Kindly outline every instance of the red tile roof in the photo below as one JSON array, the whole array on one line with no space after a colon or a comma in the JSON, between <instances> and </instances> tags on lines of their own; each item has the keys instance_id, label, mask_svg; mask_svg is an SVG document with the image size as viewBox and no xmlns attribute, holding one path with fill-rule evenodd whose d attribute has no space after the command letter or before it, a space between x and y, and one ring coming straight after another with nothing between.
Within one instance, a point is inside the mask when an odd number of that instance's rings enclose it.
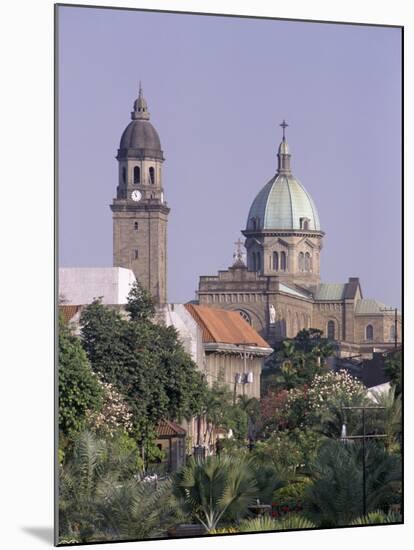
<instances>
[{"instance_id":1,"label":"red tile roof","mask_svg":"<svg viewBox=\"0 0 414 550\"><path fill-rule=\"evenodd\" d=\"M231 344L240 344L256 346L266 348L270 348L270 346L251 326L248 322L244 320L238 312L215 308L202 305L186 304L186 307L201 328L202 332L203 342L207 342Z\"/></svg>"},{"instance_id":2,"label":"red tile roof","mask_svg":"<svg viewBox=\"0 0 414 550\"><path fill-rule=\"evenodd\" d=\"M157 429L157 437L181 437L186 435L186 430L179 425L175 422L168 420L164 419L159 422Z\"/></svg>"},{"instance_id":3,"label":"red tile roof","mask_svg":"<svg viewBox=\"0 0 414 550\"><path fill-rule=\"evenodd\" d=\"M82 307L81 305L61 305L58 310L62 313L64 320L65 323L69 323L71 320L75 315Z\"/></svg>"}]
</instances>

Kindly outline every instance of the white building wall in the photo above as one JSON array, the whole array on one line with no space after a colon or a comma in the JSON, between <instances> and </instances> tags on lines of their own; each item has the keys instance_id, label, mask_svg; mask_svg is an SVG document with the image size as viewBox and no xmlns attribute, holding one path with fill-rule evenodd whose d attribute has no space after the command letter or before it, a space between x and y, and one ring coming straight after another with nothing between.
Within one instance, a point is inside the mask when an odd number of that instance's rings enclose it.
<instances>
[{"instance_id":1,"label":"white building wall","mask_svg":"<svg viewBox=\"0 0 414 550\"><path fill-rule=\"evenodd\" d=\"M94 299L102 296L102 303L107 305L126 304L128 294L133 284L136 280L134 273L129 269L117 267L97 267L93 268L83 267L65 267L59 269L59 297L63 299L65 304L70 305L83 305L91 303Z\"/></svg>"},{"instance_id":2,"label":"white building wall","mask_svg":"<svg viewBox=\"0 0 414 550\"><path fill-rule=\"evenodd\" d=\"M202 331L191 314L189 313L184 304L166 304L163 309L164 320L167 326L174 326L178 332L182 343L186 352L190 354L193 360L204 373L204 354L202 338Z\"/></svg>"}]
</instances>

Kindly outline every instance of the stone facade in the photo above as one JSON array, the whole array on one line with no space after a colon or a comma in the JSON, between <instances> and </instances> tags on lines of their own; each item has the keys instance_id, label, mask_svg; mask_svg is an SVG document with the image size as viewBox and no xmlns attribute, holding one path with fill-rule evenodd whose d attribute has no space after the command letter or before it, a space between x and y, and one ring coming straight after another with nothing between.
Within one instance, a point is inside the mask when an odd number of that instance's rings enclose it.
<instances>
[{"instance_id":1,"label":"stone facade","mask_svg":"<svg viewBox=\"0 0 414 550\"><path fill-rule=\"evenodd\" d=\"M111 206L113 214L113 265L131 269L140 283L147 288L158 303L167 303L167 226L169 210L164 197L162 166L164 158L157 132L149 121L148 109L140 88L140 94L134 105L134 110L131 114L132 121L123 133L117 157L119 165L117 194Z\"/></svg>"},{"instance_id":2,"label":"stone facade","mask_svg":"<svg viewBox=\"0 0 414 550\"><path fill-rule=\"evenodd\" d=\"M324 233L321 229L317 209L309 194L292 173L290 165L291 155L284 135L278 151L278 169L276 175L259 191L250 208L246 225L242 233L245 237L246 264L239 240L234 263L228 270L219 271L217 275L200 277L197 295L199 303L212 307L238 311L262 337L275 347L284 338L294 338L299 330L312 327L322 330L325 336L338 343L338 352L344 355L371 354L375 350L387 349L401 341L401 315L377 301L364 299L358 278L352 277L344 284L321 283L320 278L320 257Z\"/></svg>"}]
</instances>

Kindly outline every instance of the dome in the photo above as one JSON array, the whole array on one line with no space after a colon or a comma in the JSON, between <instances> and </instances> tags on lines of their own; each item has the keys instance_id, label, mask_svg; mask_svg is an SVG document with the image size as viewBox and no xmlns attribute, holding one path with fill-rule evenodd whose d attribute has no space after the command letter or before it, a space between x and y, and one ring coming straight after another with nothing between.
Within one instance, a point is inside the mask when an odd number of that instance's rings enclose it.
<instances>
[{"instance_id":1,"label":"dome","mask_svg":"<svg viewBox=\"0 0 414 550\"><path fill-rule=\"evenodd\" d=\"M280 174L278 173L263 187L254 200L250 209L246 227L247 230L259 229L268 230L299 230L303 229L303 222L308 220L308 230L320 231L320 223L318 213L315 205L311 197L298 180L290 174Z\"/></svg>"},{"instance_id":2,"label":"dome","mask_svg":"<svg viewBox=\"0 0 414 550\"><path fill-rule=\"evenodd\" d=\"M120 149L147 149L161 151L161 145L159 136L153 125L148 120L142 119L138 119L130 122L130 123L123 132L120 143Z\"/></svg>"},{"instance_id":3,"label":"dome","mask_svg":"<svg viewBox=\"0 0 414 550\"><path fill-rule=\"evenodd\" d=\"M140 85L138 98L135 100L131 117L131 121L124 131L121 137L117 159L128 157L138 158L153 157L163 160L163 153L161 149L161 145L159 135L149 120L150 116L148 109L147 103L143 95L141 84Z\"/></svg>"}]
</instances>

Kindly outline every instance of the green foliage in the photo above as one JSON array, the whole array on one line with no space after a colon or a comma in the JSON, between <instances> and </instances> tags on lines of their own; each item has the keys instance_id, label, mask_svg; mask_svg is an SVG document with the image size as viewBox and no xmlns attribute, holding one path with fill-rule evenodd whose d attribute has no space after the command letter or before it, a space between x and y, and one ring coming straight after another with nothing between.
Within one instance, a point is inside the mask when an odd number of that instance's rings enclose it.
<instances>
[{"instance_id":1,"label":"green foliage","mask_svg":"<svg viewBox=\"0 0 414 550\"><path fill-rule=\"evenodd\" d=\"M320 432L330 437L338 438L341 434L342 424L347 423L348 433L356 433L360 424L360 411L347 411L342 408L348 406L359 406L369 404L364 385L344 371L336 372L330 371L320 375L315 375L310 385L289 390L285 410L285 414L289 427L309 428Z\"/></svg>"},{"instance_id":2,"label":"green foliage","mask_svg":"<svg viewBox=\"0 0 414 550\"><path fill-rule=\"evenodd\" d=\"M395 386L395 391L397 396L402 393L402 351L396 351L387 358L385 362L385 373L390 377L392 385Z\"/></svg>"},{"instance_id":3,"label":"green foliage","mask_svg":"<svg viewBox=\"0 0 414 550\"><path fill-rule=\"evenodd\" d=\"M321 447L312 469L313 483L305 493L305 508L307 517L321 527L330 527L348 525L363 512L363 478L362 457L363 449L361 445L356 443L345 444L334 440L327 440ZM388 454L383 447L373 442L368 442L366 446L366 503L368 512L400 502L401 476L401 463L398 456Z\"/></svg>"},{"instance_id":4,"label":"green foliage","mask_svg":"<svg viewBox=\"0 0 414 550\"><path fill-rule=\"evenodd\" d=\"M136 285L129 296L128 308L131 315L129 319L124 318L115 310L103 305L97 300L85 308L81 317L83 343L94 371L98 373L106 383L113 384L123 396L133 415L133 432L138 441L148 440L155 427L161 418L179 419L183 417L190 417L201 412L205 401L206 384L189 355L185 352L174 328L152 323L148 318L149 307L144 293ZM144 307L142 314L138 312Z\"/></svg>"},{"instance_id":5,"label":"green foliage","mask_svg":"<svg viewBox=\"0 0 414 550\"><path fill-rule=\"evenodd\" d=\"M310 430L294 429L290 431L281 431L277 432L267 439L256 444L253 454L255 460L261 464L273 464L283 479L288 480L294 478L299 472L307 472L310 467L310 463L316 455L318 448L324 439L324 437L317 433Z\"/></svg>"},{"instance_id":6,"label":"green foliage","mask_svg":"<svg viewBox=\"0 0 414 550\"><path fill-rule=\"evenodd\" d=\"M59 386L59 430L66 439L82 429L85 424L87 412L99 410L102 404L102 391L97 378L91 369L85 352L82 347L80 339L71 333L70 329L64 323L61 316L59 322L59 374L58 378Z\"/></svg>"},{"instance_id":7,"label":"green foliage","mask_svg":"<svg viewBox=\"0 0 414 550\"><path fill-rule=\"evenodd\" d=\"M280 350L273 355L271 359L267 361L267 368L263 371L264 378L262 386L262 394L266 394L269 390L273 391L288 390L305 384L309 384L316 374L322 374L327 372L326 359L334 353L334 346L326 339L322 337L322 331L310 328L301 330L297 335L295 339L287 339L282 342Z\"/></svg>"},{"instance_id":8,"label":"green foliage","mask_svg":"<svg viewBox=\"0 0 414 550\"><path fill-rule=\"evenodd\" d=\"M142 468L136 443L123 431L106 441L89 432L83 432L75 437L73 448L67 452L59 473L59 513L60 541L69 540L77 542L88 542L134 538L162 536L168 526L182 520L183 516L172 494L171 483L167 480L156 485L139 480L139 472Z\"/></svg>"},{"instance_id":9,"label":"green foliage","mask_svg":"<svg viewBox=\"0 0 414 550\"><path fill-rule=\"evenodd\" d=\"M202 461L191 459L187 464L176 476L174 486L175 495L180 499L184 511L190 514L209 531L217 528L221 520L233 520L247 514L248 508L255 500L258 491L253 472L249 465L248 461L222 456L210 456Z\"/></svg>"},{"instance_id":10,"label":"green foliage","mask_svg":"<svg viewBox=\"0 0 414 550\"><path fill-rule=\"evenodd\" d=\"M301 516L293 514L289 514L283 518L277 520L267 516L246 520L241 520L239 528L239 532L253 532L272 531L289 530L308 529L316 527L312 522Z\"/></svg>"},{"instance_id":11,"label":"green foliage","mask_svg":"<svg viewBox=\"0 0 414 550\"><path fill-rule=\"evenodd\" d=\"M127 299L126 311L130 314L130 318L134 321L148 321L155 315L155 302L148 290L145 289L139 282L135 281L131 289Z\"/></svg>"},{"instance_id":12,"label":"green foliage","mask_svg":"<svg viewBox=\"0 0 414 550\"><path fill-rule=\"evenodd\" d=\"M389 512L386 514L383 510L379 510L368 513L366 516L362 516L357 518L351 522L351 525L370 525L383 524L402 523L402 517L400 513L396 512Z\"/></svg>"},{"instance_id":13,"label":"green foliage","mask_svg":"<svg viewBox=\"0 0 414 550\"><path fill-rule=\"evenodd\" d=\"M371 392L376 405L385 408L378 411L372 419L370 423L369 428L377 433L386 434L385 445L389 452L396 453L401 453L402 429L402 403L401 394L396 395L396 386L392 386L388 391Z\"/></svg>"}]
</instances>

